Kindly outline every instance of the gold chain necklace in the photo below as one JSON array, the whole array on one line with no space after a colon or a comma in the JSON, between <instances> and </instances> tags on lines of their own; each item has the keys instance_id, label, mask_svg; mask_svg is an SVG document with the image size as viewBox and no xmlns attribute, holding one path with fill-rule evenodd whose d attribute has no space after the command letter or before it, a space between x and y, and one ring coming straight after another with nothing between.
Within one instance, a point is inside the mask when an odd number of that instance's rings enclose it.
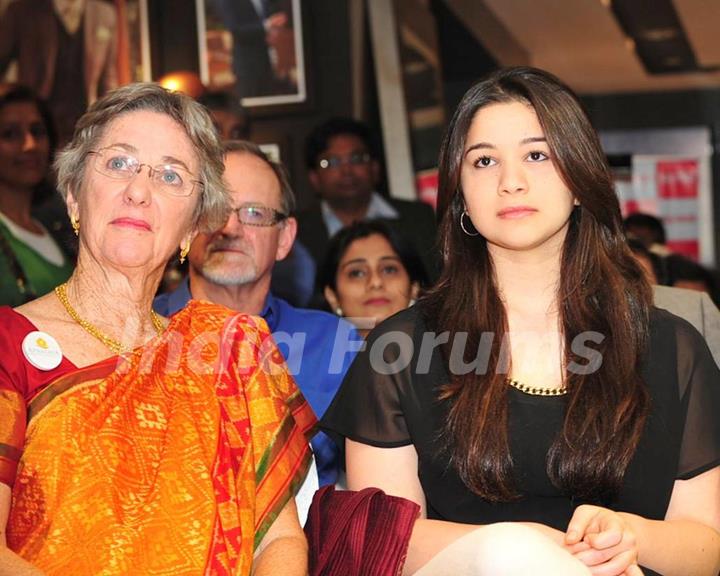
<instances>
[{"instance_id":1,"label":"gold chain necklace","mask_svg":"<svg viewBox=\"0 0 720 576\"><path fill-rule=\"evenodd\" d=\"M94 337L100 341L115 354L120 354L129 351L122 343L104 334L97 328L93 325L79 316L77 312L70 303L67 294L67 283L63 283L55 288L55 292L59 300L71 318L85 330ZM155 311L151 309L151 321L157 333L160 334L164 331L164 326L162 321Z\"/></svg>"},{"instance_id":2,"label":"gold chain necklace","mask_svg":"<svg viewBox=\"0 0 720 576\"><path fill-rule=\"evenodd\" d=\"M506 383L524 393L532 395L549 396L558 396L566 394L568 391L566 386L558 388L540 388L532 387L510 378L506 378Z\"/></svg>"}]
</instances>

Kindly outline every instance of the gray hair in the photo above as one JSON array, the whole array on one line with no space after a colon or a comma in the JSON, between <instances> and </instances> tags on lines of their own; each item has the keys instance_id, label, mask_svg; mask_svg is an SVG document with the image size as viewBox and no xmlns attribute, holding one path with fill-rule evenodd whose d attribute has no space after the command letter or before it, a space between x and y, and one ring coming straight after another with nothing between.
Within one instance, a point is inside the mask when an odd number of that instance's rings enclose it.
<instances>
[{"instance_id":1,"label":"gray hair","mask_svg":"<svg viewBox=\"0 0 720 576\"><path fill-rule=\"evenodd\" d=\"M229 195L223 177L224 167L222 147L211 119L204 107L191 98L179 92L172 92L155 84L147 83L134 83L111 91L95 102L77 122L72 140L57 156L54 165L57 175L58 187L64 199L71 189L75 195L80 193L85 179L88 153L95 149L108 125L123 114L143 110L165 114L174 120L185 130L197 155L199 167L200 197L193 216L193 223L205 231L220 228L226 221L230 207Z\"/></svg>"},{"instance_id":2,"label":"gray hair","mask_svg":"<svg viewBox=\"0 0 720 576\"><path fill-rule=\"evenodd\" d=\"M256 144L245 140L233 140L222 143L225 155L232 153L248 153L264 161L273 171L280 185L281 193L281 209L284 214L289 216L293 214L296 208L296 199L293 191L290 185L287 170L282 164L271 160Z\"/></svg>"}]
</instances>

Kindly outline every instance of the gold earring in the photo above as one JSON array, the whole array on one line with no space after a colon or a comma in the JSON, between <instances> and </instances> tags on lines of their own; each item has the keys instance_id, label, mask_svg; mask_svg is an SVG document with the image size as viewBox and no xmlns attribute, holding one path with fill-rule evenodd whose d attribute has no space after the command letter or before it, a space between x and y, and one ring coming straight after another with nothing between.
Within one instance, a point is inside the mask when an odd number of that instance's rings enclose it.
<instances>
[{"instance_id":1,"label":"gold earring","mask_svg":"<svg viewBox=\"0 0 720 576\"><path fill-rule=\"evenodd\" d=\"M179 259L179 264L183 264L189 252L189 245L184 245L186 246L182 247L180 252Z\"/></svg>"},{"instance_id":2,"label":"gold earring","mask_svg":"<svg viewBox=\"0 0 720 576\"><path fill-rule=\"evenodd\" d=\"M79 232L80 226L79 220L77 219L73 216L71 216L70 219L72 228L76 237L79 236Z\"/></svg>"}]
</instances>

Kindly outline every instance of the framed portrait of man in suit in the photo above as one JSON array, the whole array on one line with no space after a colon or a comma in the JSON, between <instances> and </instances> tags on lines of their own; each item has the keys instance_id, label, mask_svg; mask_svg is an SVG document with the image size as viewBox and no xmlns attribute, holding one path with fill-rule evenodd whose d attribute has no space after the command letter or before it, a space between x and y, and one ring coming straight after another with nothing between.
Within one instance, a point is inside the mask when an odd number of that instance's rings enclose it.
<instances>
[{"instance_id":1,"label":"framed portrait of man in suit","mask_svg":"<svg viewBox=\"0 0 720 576\"><path fill-rule=\"evenodd\" d=\"M201 80L210 90L225 90L234 92L246 107L258 107L304 103L307 99L305 64L303 45L301 0L196 0Z\"/></svg>"},{"instance_id":2,"label":"framed portrait of man in suit","mask_svg":"<svg viewBox=\"0 0 720 576\"><path fill-rule=\"evenodd\" d=\"M0 17L0 79L22 84L32 89L47 102L54 117L61 143L71 135L76 121L92 103L109 90L126 83L151 79L146 0L4 0Z\"/></svg>"}]
</instances>

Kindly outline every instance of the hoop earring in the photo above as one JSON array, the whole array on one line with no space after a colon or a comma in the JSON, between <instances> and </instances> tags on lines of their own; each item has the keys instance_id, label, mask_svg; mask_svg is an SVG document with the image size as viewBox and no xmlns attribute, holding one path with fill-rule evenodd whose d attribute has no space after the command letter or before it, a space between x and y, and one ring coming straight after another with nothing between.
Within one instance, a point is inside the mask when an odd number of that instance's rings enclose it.
<instances>
[{"instance_id":1,"label":"hoop earring","mask_svg":"<svg viewBox=\"0 0 720 576\"><path fill-rule=\"evenodd\" d=\"M179 263L182 265L184 263L187 256L189 252L189 246L185 245L187 246L182 247L180 252L179 259Z\"/></svg>"},{"instance_id":2,"label":"hoop earring","mask_svg":"<svg viewBox=\"0 0 720 576\"><path fill-rule=\"evenodd\" d=\"M469 236L471 237L478 236L480 233L476 230L474 234L470 233L465 227L463 218L467 215L467 211L465 210L461 213L460 220L460 226L464 233Z\"/></svg>"},{"instance_id":3,"label":"hoop earring","mask_svg":"<svg viewBox=\"0 0 720 576\"><path fill-rule=\"evenodd\" d=\"M77 219L73 216L70 217L71 225L74 233L78 238L79 234L80 224L78 219Z\"/></svg>"}]
</instances>

